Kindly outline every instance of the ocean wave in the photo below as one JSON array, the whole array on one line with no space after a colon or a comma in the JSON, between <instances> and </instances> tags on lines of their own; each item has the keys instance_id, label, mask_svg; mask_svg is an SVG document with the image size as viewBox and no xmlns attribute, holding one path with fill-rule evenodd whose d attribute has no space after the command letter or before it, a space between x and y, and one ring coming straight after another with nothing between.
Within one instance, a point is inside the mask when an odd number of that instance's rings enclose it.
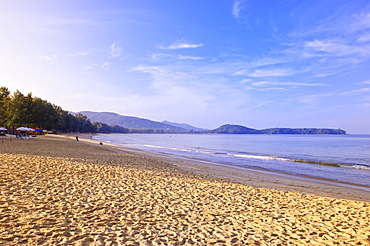
<instances>
[{"instance_id":1,"label":"ocean wave","mask_svg":"<svg viewBox=\"0 0 370 246\"><path fill-rule=\"evenodd\" d=\"M165 149L178 151L189 152L205 154L217 154L217 155L221 154L225 154L227 153L217 152L208 151L198 150L184 149L180 148L168 147L161 146L149 145L143 145L143 146L152 148ZM204 148L195 148L198 149L206 149Z\"/></svg>"},{"instance_id":2,"label":"ocean wave","mask_svg":"<svg viewBox=\"0 0 370 246\"><path fill-rule=\"evenodd\" d=\"M292 160L284 158L271 156L254 155L246 154L227 154L229 155L237 157L248 158L256 159L269 160L288 161L292 161Z\"/></svg>"},{"instance_id":3,"label":"ocean wave","mask_svg":"<svg viewBox=\"0 0 370 246\"><path fill-rule=\"evenodd\" d=\"M337 167L341 167L341 165L336 163L320 161L304 160L296 159L292 159L275 156L261 155L241 154L228 154L237 157L247 158L265 160L284 161L291 162L302 163L311 164L315 164L319 165Z\"/></svg>"},{"instance_id":4,"label":"ocean wave","mask_svg":"<svg viewBox=\"0 0 370 246\"><path fill-rule=\"evenodd\" d=\"M370 171L370 167L361 165L342 165L342 167L353 169L368 170Z\"/></svg>"},{"instance_id":5,"label":"ocean wave","mask_svg":"<svg viewBox=\"0 0 370 246\"><path fill-rule=\"evenodd\" d=\"M192 152L191 150L178 148L168 147L161 146L149 145L144 145L142 146L153 148L166 149L179 151Z\"/></svg>"},{"instance_id":6,"label":"ocean wave","mask_svg":"<svg viewBox=\"0 0 370 246\"><path fill-rule=\"evenodd\" d=\"M204 148L199 148L199 147L194 150L190 149L179 148L159 146L153 145L143 145L146 147L161 149L173 150L175 151L190 152L211 155L223 155L233 157L252 159L266 160L279 161L292 162L309 164L313 164L325 166L339 167L355 169L364 170L370 170L370 167L365 166L361 165L341 164L329 162L298 159L293 159L276 156L268 155L263 155L244 153L232 153L212 151L208 151Z\"/></svg>"}]
</instances>

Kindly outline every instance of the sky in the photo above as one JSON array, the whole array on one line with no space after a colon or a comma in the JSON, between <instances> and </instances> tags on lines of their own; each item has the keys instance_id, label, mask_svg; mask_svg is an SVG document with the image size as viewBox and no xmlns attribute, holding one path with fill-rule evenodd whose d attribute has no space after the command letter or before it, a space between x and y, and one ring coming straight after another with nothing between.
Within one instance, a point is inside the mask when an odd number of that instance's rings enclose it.
<instances>
[{"instance_id":1,"label":"sky","mask_svg":"<svg viewBox=\"0 0 370 246\"><path fill-rule=\"evenodd\" d=\"M366 0L281 0L144 0L138 1L124 0L118 1L30 0L0 1L0 86L6 86L12 92L18 90L25 94L32 92L33 97L39 97L72 112L85 111L110 112L160 121L166 120L179 123L186 123L199 127L213 129L227 123L242 125L258 129L277 127L295 127L341 128L352 134L365 133L370 135L370 2Z\"/></svg>"}]
</instances>

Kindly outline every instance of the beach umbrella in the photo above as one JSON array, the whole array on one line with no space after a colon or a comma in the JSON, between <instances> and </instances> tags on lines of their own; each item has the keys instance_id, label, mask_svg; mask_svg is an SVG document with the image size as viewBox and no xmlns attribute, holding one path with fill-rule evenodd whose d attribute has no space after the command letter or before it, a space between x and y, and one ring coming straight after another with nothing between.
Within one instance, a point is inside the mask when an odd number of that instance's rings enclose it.
<instances>
[{"instance_id":1,"label":"beach umbrella","mask_svg":"<svg viewBox=\"0 0 370 246\"><path fill-rule=\"evenodd\" d=\"M15 130L19 131L36 131L34 129L25 127L20 127Z\"/></svg>"},{"instance_id":2,"label":"beach umbrella","mask_svg":"<svg viewBox=\"0 0 370 246\"><path fill-rule=\"evenodd\" d=\"M0 127L0 131L7 131L7 129L2 127Z\"/></svg>"},{"instance_id":3,"label":"beach umbrella","mask_svg":"<svg viewBox=\"0 0 370 246\"><path fill-rule=\"evenodd\" d=\"M25 127L20 127L15 130L19 131L28 131L29 128Z\"/></svg>"}]
</instances>

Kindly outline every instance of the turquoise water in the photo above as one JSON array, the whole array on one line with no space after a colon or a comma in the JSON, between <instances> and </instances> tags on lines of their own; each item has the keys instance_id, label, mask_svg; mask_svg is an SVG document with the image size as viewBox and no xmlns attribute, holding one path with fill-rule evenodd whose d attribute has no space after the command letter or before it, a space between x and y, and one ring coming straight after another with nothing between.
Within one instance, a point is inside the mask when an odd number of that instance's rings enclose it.
<instances>
[{"instance_id":1,"label":"turquoise water","mask_svg":"<svg viewBox=\"0 0 370 246\"><path fill-rule=\"evenodd\" d=\"M240 167L262 169L277 172L304 175L360 185L370 186L370 135L259 135L189 134L108 134L95 136L94 139L105 142L156 153L168 154L183 157L201 159L222 164L235 165Z\"/></svg>"}]
</instances>

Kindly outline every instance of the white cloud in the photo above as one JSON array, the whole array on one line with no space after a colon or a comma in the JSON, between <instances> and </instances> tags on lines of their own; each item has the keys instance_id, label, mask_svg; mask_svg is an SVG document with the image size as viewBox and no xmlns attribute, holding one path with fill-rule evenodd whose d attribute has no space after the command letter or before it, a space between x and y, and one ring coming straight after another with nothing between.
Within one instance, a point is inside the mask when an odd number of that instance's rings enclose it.
<instances>
[{"instance_id":1,"label":"white cloud","mask_svg":"<svg viewBox=\"0 0 370 246\"><path fill-rule=\"evenodd\" d=\"M100 66L101 68L105 70L109 70L111 65L111 63L107 62L106 62Z\"/></svg>"},{"instance_id":2,"label":"white cloud","mask_svg":"<svg viewBox=\"0 0 370 246\"><path fill-rule=\"evenodd\" d=\"M330 76L335 74L337 72L323 72L319 73L313 76L319 78Z\"/></svg>"},{"instance_id":3,"label":"white cloud","mask_svg":"<svg viewBox=\"0 0 370 246\"><path fill-rule=\"evenodd\" d=\"M306 50L307 51L311 52L316 53L316 54L320 52L325 53L330 53L330 55L340 56L350 54L357 53L361 53L362 51L358 48L361 48L355 45L350 45L346 44L346 41L337 39L333 39L321 40L315 39L312 41L308 41L304 42L303 46Z\"/></svg>"},{"instance_id":4,"label":"white cloud","mask_svg":"<svg viewBox=\"0 0 370 246\"><path fill-rule=\"evenodd\" d=\"M129 71L133 72L137 72L152 73L155 71L159 71L160 69L160 68L156 66L152 66L138 65L140 66L132 67L131 68Z\"/></svg>"},{"instance_id":5,"label":"white cloud","mask_svg":"<svg viewBox=\"0 0 370 246\"><path fill-rule=\"evenodd\" d=\"M247 75L249 71L249 69L242 69L237 71L231 74L234 76L237 75Z\"/></svg>"},{"instance_id":6,"label":"white cloud","mask_svg":"<svg viewBox=\"0 0 370 246\"><path fill-rule=\"evenodd\" d=\"M294 74L293 72L285 69L261 69L257 70L255 70L253 71L255 72L248 74L248 76L253 77L272 77L285 76Z\"/></svg>"},{"instance_id":7,"label":"white cloud","mask_svg":"<svg viewBox=\"0 0 370 246\"><path fill-rule=\"evenodd\" d=\"M350 30L354 32L357 31L366 29L370 28L370 12L365 12L364 10L364 12L353 15L353 19L349 24Z\"/></svg>"},{"instance_id":8,"label":"white cloud","mask_svg":"<svg viewBox=\"0 0 370 246\"><path fill-rule=\"evenodd\" d=\"M171 111L172 117L175 115L183 116L190 115L198 115L203 117L212 113L216 115L222 112L233 111L233 109L246 110L253 104L253 98L247 96L246 91L241 89L243 85L236 87L228 80L223 77L214 76L214 74L204 73L203 69L198 70L198 66L194 65L190 65L184 66L178 63L172 63L168 65L158 66L143 65L132 67L131 71L136 72L145 73L151 77L145 81L151 83L147 87L150 95L147 99L151 101L149 104L151 108L162 108L162 111Z\"/></svg>"},{"instance_id":9,"label":"white cloud","mask_svg":"<svg viewBox=\"0 0 370 246\"><path fill-rule=\"evenodd\" d=\"M370 92L370 88L363 88L359 89L348 91L343 92L338 95L340 95L344 96L349 95L358 95L363 93Z\"/></svg>"},{"instance_id":10,"label":"white cloud","mask_svg":"<svg viewBox=\"0 0 370 246\"><path fill-rule=\"evenodd\" d=\"M166 46L162 46L159 48L163 49L167 49L171 50L178 49L197 48L203 46L203 44L202 43L198 44L193 44L185 42L183 39L182 39L175 41L172 45Z\"/></svg>"},{"instance_id":11,"label":"white cloud","mask_svg":"<svg viewBox=\"0 0 370 246\"><path fill-rule=\"evenodd\" d=\"M370 79L366 80L358 84L370 84Z\"/></svg>"},{"instance_id":12,"label":"white cloud","mask_svg":"<svg viewBox=\"0 0 370 246\"><path fill-rule=\"evenodd\" d=\"M369 42L370 40L370 33L362 35L356 39L358 40L356 41L361 42Z\"/></svg>"},{"instance_id":13,"label":"white cloud","mask_svg":"<svg viewBox=\"0 0 370 246\"><path fill-rule=\"evenodd\" d=\"M152 53L150 56L152 59L156 61L161 59L172 58L173 56L173 55L162 53Z\"/></svg>"},{"instance_id":14,"label":"white cloud","mask_svg":"<svg viewBox=\"0 0 370 246\"><path fill-rule=\"evenodd\" d=\"M322 99L334 96L336 95L332 93L324 93L322 94L314 94L300 97L291 99L289 100L295 103L296 102L310 104L312 103L318 105L316 104L321 104L321 101Z\"/></svg>"},{"instance_id":15,"label":"white cloud","mask_svg":"<svg viewBox=\"0 0 370 246\"><path fill-rule=\"evenodd\" d=\"M182 55L176 56L168 54L162 53L153 53L149 56L155 61L156 61L164 59L168 59L189 60L200 60L204 59L202 57L194 56L188 56Z\"/></svg>"},{"instance_id":16,"label":"white cloud","mask_svg":"<svg viewBox=\"0 0 370 246\"><path fill-rule=\"evenodd\" d=\"M232 13L235 18L239 18L239 15L242 8L242 5L244 1L242 0L238 0L236 1L235 1L233 6Z\"/></svg>"},{"instance_id":17,"label":"white cloud","mask_svg":"<svg viewBox=\"0 0 370 246\"><path fill-rule=\"evenodd\" d=\"M111 57L115 58L120 56L122 52L123 49L118 45L119 41L117 41L113 43L110 48L111 48L111 52L110 50Z\"/></svg>"},{"instance_id":18,"label":"white cloud","mask_svg":"<svg viewBox=\"0 0 370 246\"><path fill-rule=\"evenodd\" d=\"M76 55L84 56L88 55L92 52L88 51L85 51L87 52L80 52Z\"/></svg>"},{"instance_id":19,"label":"white cloud","mask_svg":"<svg viewBox=\"0 0 370 246\"><path fill-rule=\"evenodd\" d=\"M203 59L203 58L195 56L186 56L180 55L179 58L181 60L199 60Z\"/></svg>"},{"instance_id":20,"label":"white cloud","mask_svg":"<svg viewBox=\"0 0 370 246\"><path fill-rule=\"evenodd\" d=\"M254 86L267 86L276 85L293 86L327 86L326 84L316 83L307 83L289 82L276 82L262 81L260 82L255 82L251 84Z\"/></svg>"},{"instance_id":21,"label":"white cloud","mask_svg":"<svg viewBox=\"0 0 370 246\"><path fill-rule=\"evenodd\" d=\"M283 91L287 89L283 87L267 87L269 88L257 89L260 91Z\"/></svg>"},{"instance_id":22,"label":"white cloud","mask_svg":"<svg viewBox=\"0 0 370 246\"><path fill-rule=\"evenodd\" d=\"M252 81L251 79L243 79L243 80L239 82L239 83L243 84L248 83Z\"/></svg>"},{"instance_id":23,"label":"white cloud","mask_svg":"<svg viewBox=\"0 0 370 246\"><path fill-rule=\"evenodd\" d=\"M36 57L42 60L46 60L50 61L57 60L57 56L55 55L40 55Z\"/></svg>"}]
</instances>

